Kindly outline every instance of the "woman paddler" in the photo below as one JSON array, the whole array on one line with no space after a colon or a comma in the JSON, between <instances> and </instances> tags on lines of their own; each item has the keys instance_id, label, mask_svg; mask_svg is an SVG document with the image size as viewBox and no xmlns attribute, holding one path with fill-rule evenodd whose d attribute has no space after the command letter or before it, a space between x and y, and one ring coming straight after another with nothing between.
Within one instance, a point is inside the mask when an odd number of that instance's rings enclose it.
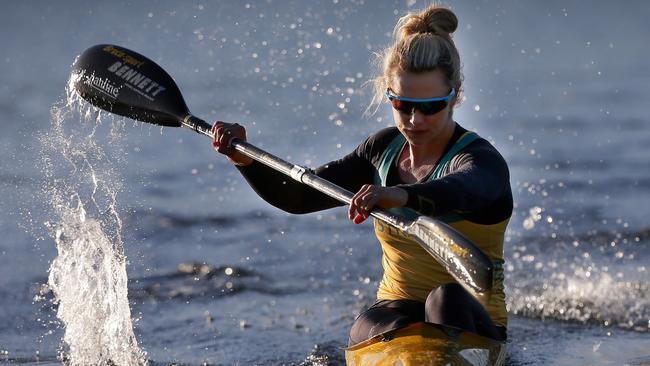
<instances>
[{"instance_id":1,"label":"woman paddler","mask_svg":"<svg viewBox=\"0 0 650 366\"><path fill-rule=\"evenodd\" d=\"M502 266L504 233L511 214L513 205L507 164L497 150L486 140L460 126L453 118L453 109L461 97L462 79L460 57L451 36L459 23L454 13L446 8L434 5L418 13L411 13L400 19L395 28L395 41L381 56L382 70L374 81L376 92L373 104L379 104L383 98L391 103L395 127L382 129L369 137L347 156L315 168L315 174L355 193L349 208L349 218L358 224L366 219L374 206L398 210L409 216L427 215L447 223L470 238L494 262L495 272L493 286L487 303L481 304L455 281L453 277L422 248L408 237L378 220L374 220L375 234L382 247L383 276L378 289L376 303L359 315L351 328L349 344L354 345L381 333L414 323L423 321L457 327L497 340L505 340L507 320ZM308 213L343 205L337 201L229 148L230 138L246 139L244 126L217 121L213 126L215 150L228 156L255 191L270 204L291 213Z\"/></svg>"}]
</instances>

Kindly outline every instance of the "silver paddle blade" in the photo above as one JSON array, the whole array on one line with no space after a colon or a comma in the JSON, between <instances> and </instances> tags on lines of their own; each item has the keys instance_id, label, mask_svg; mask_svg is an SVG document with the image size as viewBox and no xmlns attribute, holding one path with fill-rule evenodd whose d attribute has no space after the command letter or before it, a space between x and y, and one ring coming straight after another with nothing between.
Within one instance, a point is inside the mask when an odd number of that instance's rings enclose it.
<instances>
[{"instance_id":1,"label":"silver paddle blade","mask_svg":"<svg viewBox=\"0 0 650 366\"><path fill-rule=\"evenodd\" d=\"M448 225L421 215L417 220L407 227L406 231L410 234L459 282L480 293L488 292L492 286L493 266L488 257L473 244L470 240Z\"/></svg>"}]
</instances>

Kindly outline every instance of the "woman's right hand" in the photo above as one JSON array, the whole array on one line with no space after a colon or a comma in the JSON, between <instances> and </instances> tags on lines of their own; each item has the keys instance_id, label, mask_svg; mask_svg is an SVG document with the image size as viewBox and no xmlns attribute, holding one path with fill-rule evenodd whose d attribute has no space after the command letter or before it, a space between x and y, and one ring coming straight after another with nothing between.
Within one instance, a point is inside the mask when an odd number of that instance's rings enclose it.
<instances>
[{"instance_id":1,"label":"woman's right hand","mask_svg":"<svg viewBox=\"0 0 650 366\"><path fill-rule=\"evenodd\" d=\"M218 152L226 155L229 161L236 165L241 166L250 165L253 161L253 159L239 152L230 146L230 142L232 138L237 138L243 141L246 141L246 131L244 127L236 123L228 123L220 121L216 121L212 127L213 139L213 148Z\"/></svg>"}]
</instances>

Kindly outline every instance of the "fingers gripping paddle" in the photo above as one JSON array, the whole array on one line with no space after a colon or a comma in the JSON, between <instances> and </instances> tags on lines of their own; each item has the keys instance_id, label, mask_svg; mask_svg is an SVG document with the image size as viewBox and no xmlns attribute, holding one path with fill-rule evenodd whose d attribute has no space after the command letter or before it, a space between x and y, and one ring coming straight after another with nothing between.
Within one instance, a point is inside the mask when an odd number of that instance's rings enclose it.
<instances>
[{"instance_id":1,"label":"fingers gripping paddle","mask_svg":"<svg viewBox=\"0 0 650 366\"><path fill-rule=\"evenodd\" d=\"M133 51L114 45L96 45L86 50L74 63L72 73L73 88L88 102L107 111L141 121L168 127L187 127L212 138L211 125L190 113L179 89L169 74L151 60ZM429 217L421 216L412 222L382 209L373 209L372 216L408 233L461 283L471 290L481 293L491 290L493 268L490 259L468 239L449 226ZM291 177L296 180L349 205L354 194L309 172L304 168L287 162L244 141L232 139L230 145L238 151Z\"/></svg>"}]
</instances>

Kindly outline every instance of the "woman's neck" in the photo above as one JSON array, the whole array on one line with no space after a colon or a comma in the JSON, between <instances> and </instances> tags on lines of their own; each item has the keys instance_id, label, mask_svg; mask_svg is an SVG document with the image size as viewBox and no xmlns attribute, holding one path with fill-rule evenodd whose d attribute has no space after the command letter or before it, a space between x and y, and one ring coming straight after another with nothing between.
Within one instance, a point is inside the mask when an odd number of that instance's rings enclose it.
<instances>
[{"instance_id":1,"label":"woman's neck","mask_svg":"<svg viewBox=\"0 0 650 366\"><path fill-rule=\"evenodd\" d=\"M452 123L442 133L429 143L425 145L416 146L409 143L407 144L409 165L413 168L416 168L425 165L433 165L438 161L444 152L455 131L456 123L452 121Z\"/></svg>"}]
</instances>

